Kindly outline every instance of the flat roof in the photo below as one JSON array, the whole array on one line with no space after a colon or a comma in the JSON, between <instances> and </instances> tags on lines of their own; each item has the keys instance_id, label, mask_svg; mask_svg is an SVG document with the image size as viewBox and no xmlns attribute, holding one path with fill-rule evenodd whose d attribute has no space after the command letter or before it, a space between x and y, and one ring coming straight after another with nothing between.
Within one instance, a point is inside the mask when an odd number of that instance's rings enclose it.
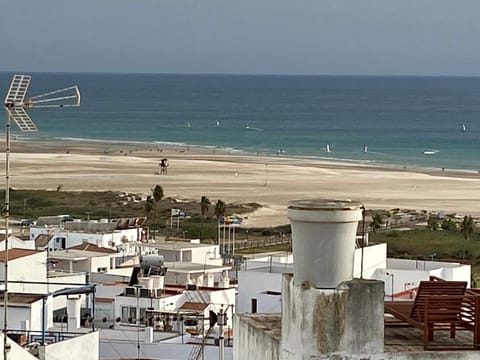
<instances>
[{"instance_id":1,"label":"flat roof","mask_svg":"<svg viewBox=\"0 0 480 360\"><path fill-rule=\"evenodd\" d=\"M68 249L78 250L94 252L101 253L117 253L117 251L113 249L102 247L100 247L96 245L91 243L86 242L69 248Z\"/></svg>"},{"instance_id":2,"label":"flat roof","mask_svg":"<svg viewBox=\"0 0 480 360\"><path fill-rule=\"evenodd\" d=\"M384 334L385 353L424 353L423 342L423 330L412 327L386 326ZM270 314L264 313L254 314L246 313L244 314L235 314L240 320L270 336L276 340L281 342L281 313L275 313ZM450 338L450 329L435 329L434 341L428 342L431 349L430 353L435 353L435 345L440 347L448 345L455 347L467 346L472 344L472 332L457 330L455 338ZM459 354L472 352L471 351L458 349L453 352L458 359L463 357ZM448 351L442 351L443 354L448 354Z\"/></svg>"},{"instance_id":3,"label":"flat roof","mask_svg":"<svg viewBox=\"0 0 480 360\"><path fill-rule=\"evenodd\" d=\"M107 256L107 254L98 252L81 250L73 249L68 249L64 250L53 251L49 252L49 258L51 259L64 260L77 261L81 260L85 260L89 258L96 257Z\"/></svg>"},{"instance_id":4,"label":"flat roof","mask_svg":"<svg viewBox=\"0 0 480 360\"><path fill-rule=\"evenodd\" d=\"M9 292L8 295L8 302L10 303L23 304L30 304L42 299L42 294L23 293ZM2 305L4 300L3 290L0 296L0 298Z\"/></svg>"},{"instance_id":5,"label":"flat roof","mask_svg":"<svg viewBox=\"0 0 480 360\"><path fill-rule=\"evenodd\" d=\"M168 268L167 273L200 273L205 271L210 272L220 272L226 270L230 270L232 266L201 264L197 263L183 262L165 262L164 265Z\"/></svg>"},{"instance_id":6,"label":"flat roof","mask_svg":"<svg viewBox=\"0 0 480 360\"><path fill-rule=\"evenodd\" d=\"M389 326L385 326L384 331L384 352L424 352L423 341L423 330L412 327ZM435 329L434 340L427 342L431 351L435 351L435 347L444 347L446 346L459 347L455 352L455 358L460 359L462 354L470 350L462 350L460 347L472 345L472 338L473 332L457 329L455 334L455 338L450 338L450 329ZM443 353L448 353L448 351L440 351Z\"/></svg>"},{"instance_id":7,"label":"flat roof","mask_svg":"<svg viewBox=\"0 0 480 360\"><path fill-rule=\"evenodd\" d=\"M247 322L251 326L263 332L278 341L281 341L281 313L268 313L254 314L246 313L244 314L236 314L241 320Z\"/></svg>"},{"instance_id":8,"label":"flat roof","mask_svg":"<svg viewBox=\"0 0 480 360\"><path fill-rule=\"evenodd\" d=\"M174 250L194 249L197 248L210 248L218 245L210 244L202 244L186 242L179 241L175 241L173 242L169 242L149 243L145 243L141 246L155 248L155 249Z\"/></svg>"}]
</instances>

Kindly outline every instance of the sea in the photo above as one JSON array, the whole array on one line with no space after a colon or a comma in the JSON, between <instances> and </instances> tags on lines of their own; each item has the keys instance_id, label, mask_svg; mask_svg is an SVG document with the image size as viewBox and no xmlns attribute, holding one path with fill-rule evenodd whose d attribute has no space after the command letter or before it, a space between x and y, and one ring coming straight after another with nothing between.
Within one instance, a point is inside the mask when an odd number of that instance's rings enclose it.
<instances>
[{"instance_id":1,"label":"sea","mask_svg":"<svg viewBox=\"0 0 480 360\"><path fill-rule=\"evenodd\" d=\"M313 76L257 75L123 74L81 73L33 73L27 97L77 84L81 92L81 106L77 108L30 108L29 113L39 129L36 133L21 133L13 126L15 136L40 139L87 139L110 141L140 142L190 147L200 147L275 156L303 157L413 168L453 169L474 172L480 171L480 78L468 77ZM0 91L7 91L13 73L0 72Z\"/></svg>"}]
</instances>

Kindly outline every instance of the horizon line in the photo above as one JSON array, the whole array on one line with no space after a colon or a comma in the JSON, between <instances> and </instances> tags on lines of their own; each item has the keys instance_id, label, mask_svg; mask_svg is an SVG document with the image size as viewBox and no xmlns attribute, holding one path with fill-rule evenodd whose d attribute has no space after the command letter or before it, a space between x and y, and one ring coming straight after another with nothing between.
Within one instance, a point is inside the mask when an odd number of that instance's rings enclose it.
<instances>
[{"instance_id":1,"label":"horizon line","mask_svg":"<svg viewBox=\"0 0 480 360\"><path fill-rule=\"evenodd\" d=\"M210 76L252 76L305 77L391 77L398 78L402 77L417 78L479 78L480 74L476 75L446 74L392 74L349 74L345 73L331 74L326 73L322 74L310 73L249 73L199 72L141 72L107 71L34 71L12 70L0 70L0 74L18 74L22 73L37 74L73 74L96 75L163 75Z\"/></svg>"}]
</instances>

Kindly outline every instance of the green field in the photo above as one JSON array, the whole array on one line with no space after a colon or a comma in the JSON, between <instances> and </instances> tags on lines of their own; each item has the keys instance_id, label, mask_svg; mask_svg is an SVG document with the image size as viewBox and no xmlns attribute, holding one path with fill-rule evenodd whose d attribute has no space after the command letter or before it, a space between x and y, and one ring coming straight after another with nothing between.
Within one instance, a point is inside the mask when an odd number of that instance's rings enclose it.
<instances>
[{"instance_id":1,"label":"green field","mask_svg":"<svg viewBox=\"0 0 480 360\"><path fill-rule=\"evenodd\" d=\"M449 231L443 230L414 229L402 231L396 230L370 232L370 243L388 243L388 257L400 258L416 260L432 260L458 262L472 265L472 274L480 273L480 234L475 232L470 239L465 240L459 230L453 230ZM289 244L269 246L237 251L238 254L248 254L264 252L283 251L288 251ZM465 256L463 256L463 250L465 247Z\"/></svg>"},{"instance_id":2,"label":"green field","mask_svg":"<svg viewBox=\"0 0 480 360\"><path fill-rule=\"evenodd\" d=\"M381 243L386 242L388 245L388 256L390 257L411 259L428 260L434 259L438 260L460 262L472 265L472 273L480 272L480 234L475 232L470 239L465 240L459 230L440 230L414 229L412 230L402 231L394 230L377 232L370 234L370 242ZM465 256L463 256L463 249L465 249Z\"/></svg>"},{"instance_id":3,"label":"green field","mask_svg":"<svg viewBox=\"0 0 480 360\"><path fill-rule=\"evenodd\" d=\"M10 190L10 211L12 219L35 219L41 216L67 214L79 219L92 219L146 216L145 201L137 195L111 191L103 192L79 192L55 191ZM388 246L388 256L392 257L425 260L433 259L447 261L463 262L472 265L472 273L480 273L480 233L474 232L470 239L465 240L459 230L431 230L424 228L408 230L379 230L370 233L370 243L377 243L387 242ZM190 218L182 220L180 231L185 236L192 238L199 237L203 233L203 239L207 241L214 241L216 234L216 220L214 214L214 204L210 205L202 221L200 203L196 201L177 203L175 199L163 198L157 205L156 214L150 213L147 224L151 229L156 226L160 234L165 234L170 216L170 208L179 208L188 214ZM258 239L267 238L282 233L289 234L289 225L277 228L251 229L247 234L244 229L239 229L237 239ZM247 204L227 204L226 215L247 213L256 209L260 205L253 203ZM288 250L289 244L262 247L241 251L237 253L254 253ZM4 197L4 191L0 191L0 202Z\"/></svg>"},{"instance_id":4,"label":"green field","mask_svg":"<svg viewBox=\"0 0 480 360\"><path fill-rule=\"evenodd\" d=\"M155 227L161 235L187 236L191 238L200 238L203 232L203 239L213 241L217 235L216 227L217 221L214 213L215 203L214 199L202 219L200 201L183 201L179 203L173 198L165 197L155 204L152 211L147 215L146 202L140 195L109 191L99 192L82 192L60 191L26 190L18 190L10 189L10 215L12 220L29 219L34 220L41 216L69 215L77 219L108 219L126 217L147 217L147 224L152 232ZM260 206L255 203L247 203L245 204L226 204L225 215L243 214L253 211ZM173 234L169 224L172 207L186 212L188 217L180 221L179 231ZM0 202L4 203L5 191L0 191Z\"/></svg>"}]
</instances>

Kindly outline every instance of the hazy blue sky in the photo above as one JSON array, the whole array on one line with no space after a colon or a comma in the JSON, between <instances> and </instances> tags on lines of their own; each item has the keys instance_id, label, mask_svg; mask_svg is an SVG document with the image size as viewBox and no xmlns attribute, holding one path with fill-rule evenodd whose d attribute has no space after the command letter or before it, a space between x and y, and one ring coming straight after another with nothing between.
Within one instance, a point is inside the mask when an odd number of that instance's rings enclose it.
<instances>
[{"instance_id":1,"label":"hazy blue sky","mask_svg":"<svg viewBox=\"0 0 480 360\"><path fill-rule=\"evenodd\" d=\"M407 74L430 75L480 75L480 0L329 0L74 0L12 0L3 2L0 11L0 33L2 40L0 71L138 72L173 73L268 73L291 74Z\"/></svg>"}]
</instances>

